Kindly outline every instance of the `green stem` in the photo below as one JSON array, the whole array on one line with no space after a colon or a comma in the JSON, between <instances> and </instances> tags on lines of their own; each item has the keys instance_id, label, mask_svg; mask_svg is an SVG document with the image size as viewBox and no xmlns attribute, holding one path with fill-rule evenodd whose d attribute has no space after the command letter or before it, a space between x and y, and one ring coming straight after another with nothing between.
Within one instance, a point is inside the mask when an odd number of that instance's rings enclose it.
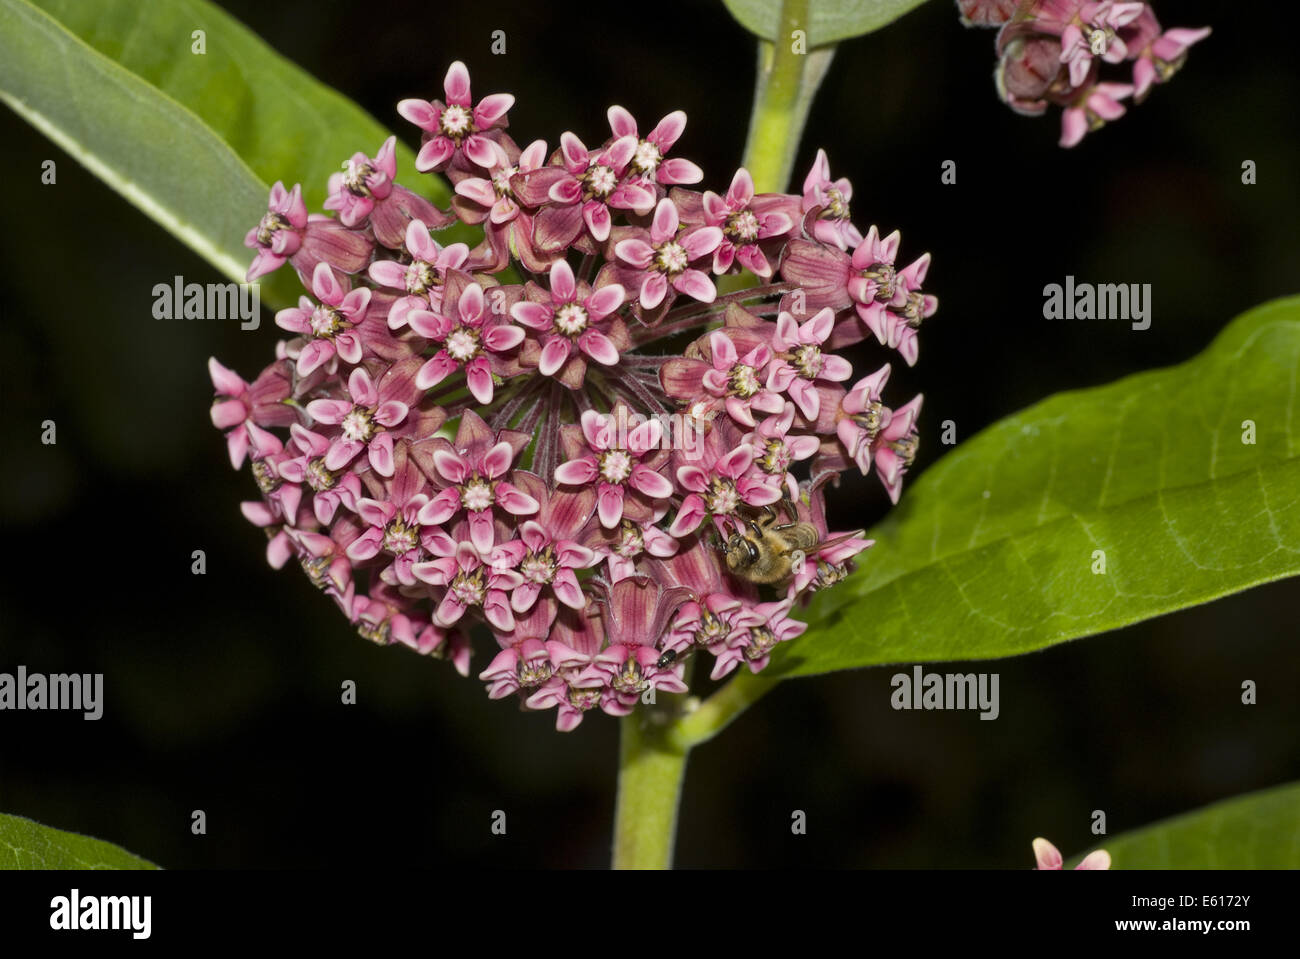
<instances>
[{"instance_id":1,"label":"green stem","mask_svg":"<svg viewBox=\"0 0 1300 959\"><path fill-rule=\"evenodd\" d=\"M835 47L830 46L807 50L809 0L783 0L775 41L759 40L759 64L748 138L742 163L754 180L756 192L777 192L785 189L788 184L813 95L828 67ZM801 41L795 38L795 30L803 31Z\"/></svg>"},{"instance_id":2,"label":"green stem","mask_svg":"<svg viewBox=\"0 0 1300 959\"><path fill-rule=\"evenodd\" d=\"M764 678L745 670L740 672L693 711L684 715L669 727L666 737L668 743L680 749L688 750L713 738L744 711L777 686L780 680Z\"/></svg>"},{"instance_id":3,"label":"green stem","mask_svg":"<svg viewBox=\"0 0 1300 959\"><path fill-rule=\"evenodd\" d=\"M666 869L671 867L678 805L689 750L669 744L665 735L666 728L653 722L662 715L653 712L653 707L642 706L621 720L620 769L615 821L613 865L616 869Z\"/></svg>"},{"instance_id":4,"label":"green stem","mask_svg":"<svg viewBox=\"0 0 1300 959\"><path fill-rule=\"evenodd\" d=\"M613 868L667 869L671 868L678 806L690 750L718 734L742 712L776 686L779 681L763 679L744 670L696 708L671 721L666 713L644 706L621 720L620 769L615 821Z\"/></svg>"}]
</instances>

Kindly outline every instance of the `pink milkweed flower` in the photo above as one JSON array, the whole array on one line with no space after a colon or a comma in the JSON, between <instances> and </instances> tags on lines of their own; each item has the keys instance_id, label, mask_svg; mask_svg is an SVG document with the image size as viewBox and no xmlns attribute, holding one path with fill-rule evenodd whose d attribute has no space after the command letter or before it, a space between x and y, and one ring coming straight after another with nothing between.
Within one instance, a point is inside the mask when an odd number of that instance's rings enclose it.
<instances>
[{"instance_id":1,"label":"pink milkweed flower","mask_svg":"<svg viewBox=\"0 0 1300 959\"><path fill-rule=\"evenodd\" d=\"M715 226L702 226L679 232L679 215L676 207L670 199L665 198L656 206L651 226L642 236L620 240L615 246L615 257L637 270L639 277L639 302L642 308L652 311L664 302L670 285L676 291L707 304L716 298L716 287L704 271L693 268L689 265L713 253L723 241L723 230Z\"/></svg>"},{"instance_id":2,"label":"pink milkweed flower","mask_svg":"<svg viewBox=\"0 0 1300 959\"><path fill-rule=\"evenodd\" d=\"M682 679L684 664L663 668L657 666L660 655L658 644L682 605L690 600L690 591L683 587L665 587L647 575L634 575L616 582L597 595L597 602L603 604L605 632L609 645L596 656L596 663L607 671L610 688L620 706L630 709L644 690L651 688L671 693L684 693L687 688Z\"/></svg>"},{"instance_id":3,"label":"pink milkweed flower","mask_svg":"<svg viewBox=\"0 0 1300 959\"><path fill-rule=\"evenodd\" d=\"M501 632L514 629L514 620L509 601L509 593L522 585L522 577L514 570L494 568L484 562L479 552L471 542L441 538L454 544L454 554L429 561L415 563L411 569L416 578L431 585L445 587L446 591L433 616L433 624L446 628L458 623L470 608L479 608L490 625Z\"/></svg>"},{"instance_id":4,"label":"pink milkweed flower","mask_svg":"<svg viewBox=\"0 0 1300 959\"><path fill-rule=\"evenodd\" d=\"M617 526L611 529L598 524L589 528L582 542L606 560L609 582L616 582L635 573L638 559L643 556L665 558L673 555L680 549L680 543L656 524L667 514L668 505L660 505L654 511L650 519L639 521L623 518Z\"/></svg>"},{"instance_id":5,"label":"pink milkweed flower","mask_svg":"<svg viewBox=\"0 0 1300 959\"><path fill-rule=\"evenodd\" d=\"M412 219L405 229L405 246L412 259L408 265L394 260L378 260L371 264L368 272L371 280L382 286L403 291L407 294L394 300L387 317L388 327L394 331L408 324L408 314L413 310L437 311L441 308L443 288L448 270L461 268L469 257L469 247L463 243L454 243L442 248L430 235L427 225L421 219Z\"/></svg>"},{"instance_id":6,"label":"pink milkweed flower","mask_svg":"<svg viewBox=\"0 0 1300 959\"><path fill-rule=\"evenodd\" d=\"M278 269L289 257L297 254L302 244L302 235L307 226L308 214L302 197L300 184L295 184L290 192L285 190L282 182L278 181L271 188L267 212L256 227L248 231L244 242L246 247L258 251L245 277L249 281Z\"/></svg>"},{"instance_id":7,"label":"pink milkweed flower","mask_svg":"<svg viewBox=\"0 0 1300 959\"><path fill-rule=\"evenodd\" d=\"M1098 83L1079 94L1072 105L1064 110L1062 116L1062 132L1060 143L1061 147L1071 147L1078 144L1087 132L1098 130L1107 122L1117 119L1125 114L1125 109L1119 101L1133 93L1134 87L1128 84L1112 83Z\"/></svg>"},{"instance_id":8,"label":"pink milkweed flower","mask_svg":"<svg viewBox=\"0 0 1300 959\"><path fill-rule=\"evenodd\" d=\"M486 131L506 125L505 116L516 98L509 94L495 94L485 97L475 106L472 101L469 71L462 61L454 61L449 69L443 82L447 102L406 99L399 102L397 109L403 117L425 131L429 136L417 155L416 168L420 173L445 169L457 154L462 154L478 167L491 168L497 155L491 138L484 135Z\"/></svg>"},{"instance_id":9,"label":"pink milkweed flower","mask_svg":"<svg viewBox=\"0 0 1300 959\"><path fill-rule=\"evenodd\" d=\"M404 443L396 450L393 475L379 482L371 474L366 481L372 496L359 498L354 507L361 533L345 548L348 558L359 565L385 554L392 558L388 566L379 571L379 580L392 586L411 587L418 583L413 573L413 564L422 558L422 548L430 544L438 531L423 529L419 521L419 513L429 501L427 481L414 458L410 456Z\"/></svg>"},{"instance_id":10,"label":"pink milkweed flower","mask_svg":"<svg viewBox=\"0 0 1300 959\"><path fill-rule=\"evenodd\" d=\"M743 426L754 426L754 412L780 412L784 400L765 386L765 374L771 362L770 332L763 328L771 325L765 323L758 328L727 325L701 337L688 347L683 356L674 356L660 366L659 377L661 387L667 396L688 407L691 416L700 423L710 421L718 410L725 409L730 417Z\"/></svg>"},{"instance_id":11,"label":"pink milkweed flower","mask_svg":"<svg viewBox=\"0 0 1300 959\"><path fill-rule=\"evenodd\" d=\"M813 226L813 234L820 242L837 246L840 250L847 250L858 245L863 237L851 221L850 201L853 191L850 181L846 178L831 181L828 157L823 149L819 149L813 164L804 181L802 211L806 214L817 208L819 212Z\"/></svg>"},{"instance_id":12,"label":"pink milkweed flower","mask_svg":"<svg viewBox=\"0 0 1300 959\"><path fill-rule=\"evenodd\" d=\"M761 671L769 662L771 653L777 644L797 637L807 629L807 624L789 617L792 601L788 598L783 600L758 604L753 607L748 626L734 631L716 655L710 678L716 680L723 678L735 669L741 662L745 662L753 673Z\"/></svg>"},{"instance_id":13,"label":"pink milkweed flower","mask_svg":"<svg viewBox=\"0 0 1300 959\"><path fill-rule=\"evenodd\" d=\"M553 675L524 701L529 709L557 708L556 728L560 731L571 731L581 722L585 712L598 706L622 714L628 712L613 697L609 689L607 671L594 661L605 642L601 609L592 602L580 613L564 608L558 614L547 647L551 660Z\"/></svg>"},{"instance_id":14,"label":"pink milkweed flower","mask_svg":"<svg viewBox=\"0 0 1300 959\"><path fill-rule=\"evenodd\" d=\"M288 192L278 180L271 188L267 212L258 224L246 234L244 245L257 251L246 275L247 282L277 270L288 259L305 285L309 287L316 265L323 261L344 273L354 274L364 268L369 261L373 248L372 242L362 233L350 230L332 218L316 214L308 215L299 183Z\"/></svg>"},{"instance_id":15,"label":"pink milkweed flower","mask_svg":"<svg viewBox=\"0 0 1300 959\"><path fill-rule=\"evenodd\" d=\"M317 520L323 527L331 524L339 507L355 512L357 502L362 496L361 480L354 472L343 473L326 467L325 458L334 444L328 437L310 430L300 424L294 424L291 428L291 448L297 455L279 464L278 473L287 483L304 484L313 491L312 509Z\"/></svg>"},{"instance_id":16,"label":"pink milkweed flower","mask_svg":"<svg viewBox=\"0 0 1300 959\"><path fill-rule=\"evenodd\" d=\"M863 324L882 345L897 349L909 366L916 363L919 353L917 332L923 321L938 310L938 298L920 291L930 265L930 256L927 252L900 271L894 266L901 238L897 230L882 239L874 224L853 253L848 265L846 289ZM858 341L863 334L855 322L840 322L829 341L832 347L842 347Z\"/></svg>"},{"instance_id":17,"label":"pink milkweed flower","mask_svg":"<svg viewBox=\"0 0 1300 959\"><path fill-rule=\"evenodd\" d=\"M484 177L467 176L456 183L451 208L464 223L483 224L484 238L471 255L472 268L495 272L505 269L514 255L530 272L544 272L553 257L544 257L534 247L534 209L528 208L515 186L526 184L529 175L547 164L546 143L539 139L520 152L508 136L502 135L503 145L497 145L497 160Z\"/></svg>"},{"instance_id":18,"label":"pink milkweed flower","mask_svg":"<svg viewBox=\"0 0 1300 959\"><path fill-rule=\"evenodd\" d=\"M488 171L488 177L465 177L455 184L456 195L472 203L459 205L464 222L481 223L486 220L494 226L504 225L519 216L521 207L511 184L512 177L542 168L546 159L546 142L540 139L533 142L520 153L517 163L512 164L504 149L498 147L497 158Z\"/></svg>"},{"instance_id":19,"label":"pink milkweed flower","mask_svg":"<svg viewBox=\"0 0 1300 959\"><path fill-rule=\"evenodd\" d=\"M874 544L874 540L864 538L865 530L830 532L828 527L824 491L829 474L824 473L819 481L802 483L801 494L794 498L798 520L812 524L818 533L818 547L805 554L804 563L798 564L788 590L788 599L801 597L805 603L811 598L811 593L827 588L841 581L857 566L852 559Z\"/></svg>"},{"instance_id":20,"label":"pink milkweed flower","mask_svg":"<svg viewBox=\"0 0 1300 959\"><path fill-rule=\"evenodd\" d=\"M722 655L753 626L760 625L762 621L755 609L730 592L719 588L708 592L697 591L693 599L682 605L662 648L664 652L677 654L677 659L682 659L682 653L695 649L704 649L716 657ZM691 548L703 552L706 548L701 542Z\"/></svg>"},{"instance_id":21,"label":"pink milkweed flower","mask_svg":"<svg viewBox=\"0 0 1300 959\"><path fill-rule=\"evenodd\" d=\"M291 392L290 379L282 364L274 364L266 369L253 384L249 384L214 358L209 358L209 372L217 397L211 409L211 420L218 429L227 430L226 437L230 461L235 469L241 468L250 448L256 456L264 456L283 450L283 442L264 427L287 426L297 421L297 412L285 403Z\"/></svg>"},{"instance_id":22,"label":"pink milkweed flower","mask_svg":"<svg viewBox=\"0 0 1300 959\"><path fill-rule=\"evenodd\" d=\"M791 500L797 499L797 485L790 470L793 463L809 459L816 454L820 446L820 437L810 434L794 435L790 432L794 422L795 406L785 401L777 415L766 417L753 432L744 436L741 441L750 445L755 449L754 468L791 491Z\"/></svg>"},{"instance_id":23,"label":"pink milkweed flower","mask_svg":"<svg viewBox=\"0 0 1300 959\"><path fill-rule=\"evenodd\" d=\"M1146 9L1144 2L1116 2L1109 0L1102 2L1086 2L1081 5L1075 19L1067 24L1061 36L1060 63L1067 65L1071 85L1078 88L1084 84L1088 76L1094 55L1110 63L1118 63L1127 58L1127 46L1116 31L1132 22Z\"/></svg>"},{"instance_id":24,"label":"pink milkweed flower","mask_svg":"<svg viewBox=\"0 0 1300 959\"><path fill-rule=\"evenodd\" d=\"M300 530L292 530L289 535L298 553L300 564L313 585L322 590L334 590L341 594L346 592L352 585L352 566L345 553L345 548L331 536L316 532Z\"/></svg>"},{"instance_id":25,"label":"pink milkweed flower","mask_svg":"<svg viewBox=\"0 0 1300 959\"><path fill-rule=\"evenodd\" d=\"M892 502L897 504L901 491L903 477L914 460L920 441L914 426L924 399L920 394L906 404L893 411L888 421L870 445L870 456ZM859 466L863 465L859 456Z\"/></svg>"},{"instance_id":26,"label":"pink milkweed flower","mask_svg":"<svg viewBox=\"0 0 1300 959\"><path fill-rule=\"evenodd\" d=\"M822 345L829 338L834 326L834 312L826 307L800 326L788 311L778 314L776 335L772 338L772 349L775 355L768 374L767 388L776 393L783 392L790 396L805 417L815 421L820 411L820 394L814 385L817 380L844 381L852 375L852 365L842 357L823 353Z\"/></svg>"},{"instance_id":27,"label":"pink milkweed flower","mask_svg":"<svg viewBox=\"0 0 1300 959\"><path fill-rule=\"evenodd\" d=\"M574 389L581 387L586 364L577 353L608 367L617 366L621 350L629 346L623 322L612 315L623 304L625 292L619 284L609 284L592 291L585 283L580 286L576 283L572 269L564 259L558 259L550 267L550 291L543 291L534 283L525 288L528 299L512 305L510 312L512 318L535 332L541 349L536 359L538 371L545 376L555 376L563 371L561 380ZM576 368L564 369L572 360L576 362Z\"/></svg>"},{"instance_id":28,"label":"pink milkweed flower","mask_svg":"<svg viewBox=\"0 0 1300 959\"><path fill-rule=\"evenodd\" d=\"M1211 34L1210 28L1193 29L1185 28L1173 28L1159 34L1159 25L1155 24L1155 37L1141 47L1133 67L1134 91L1134 101L1140 103L1147 95L1153 84L1167 82L1186 60L1187 51L1191 45L1204 39ZM1154 24L1154 15L1150 19Z\"/></svg>"},{"instance_id":29,"label":"pink milkweed flower","mask_svg":"<svg viewBox=\"0 0 1300 959\"><path fill-rule=\"evenodd\" d=\"M493 317L487 306L482 288L477 282L471 282L457 295L448 310L445 300L438 314L416 309L407 313L407 321L416 332L441 344L438 352L423 364L416 375L415 384L421 390L434 386L456 371L464 369L468 388L478 402L486 405L492 402L494 387L492 375L492 356L512 349L524 341L524 330Z\"/></svg>"},{"instance_id":30,"label":"pink milkweed flower","mask_svg":"<svg viewBox=\"0 0 1300 959\"><path fill-rule=\"evenodd\" d=\"M420 623L402 611L408 609L401 594L388 584L380 583L371 587L369 596L357 596L353 603L352 619L362 637L381 646L399 643L421 654L449 660L462 676L468 676L471 651L467 637L458 629L444 628L432 623Z\"/></svg>"},{"instance_id":31,"label":"pink milkweed flower","mask_svg":"<svg viewBox=\"0 0 1300 959\"><path fill-rule=\"evenodd\" d=\"M868 472L872 456L871 446L881 431L888 425L893 414L881 401L882 392L891 372L890 364L886 364L875 372L857 382L841 401L841 414L837 421L836 432L850 459L857 463L864 475Z\"/></svg>"},{"instance_id":32,"label":"pink milkweed flower","mask_svg":"<svg viewBox=\"0 0 1300 959\"><path fill-rule=\"evenodd\" d=\"M752 427L755 423L753 412L778 413L784 408L784 401L764 383L763 376L773 359L772 350L766 345L756 345L741 358L731 335L721 331L714 331L709 335L710 367L702 372L701 383L706 391L721 400L728 414L739 424Z\"/></svg>"},{"instance_id":33,"label":"pink milkweed flower","mask_svg":"<svg viewBox=\"0 0 1300 959\"><path fill-rule=\"evenodd\" d=\"M340 223L350 228L363 225L378 201L385 199L391 194L396 173L395 143L397 137L390 136L381 146L375 157L371 158L359 151L343 164L343 171L331 174L328 183L329 194L323 205L324 209L338 211Z\"/></svg>"},{"instance_id":34,"label":"pink milkweed flower","mask_svg":"<svg viewBox=\"0 0 1300 959\"><path fill-rule=\"evenodd\" d=\"M318 422L341 426L341 433L333 442L323 462L327 469L337 471L348 465L359 452L366 448L371 467L384 477L393 476L393 437L388 431L402 423L409 410L409 405L393 396L409 389L401 377L389 377L380 390L363 367L356 367L348 377L349 400L314 400L307 404L307 413Z\"/></svg>"},{"instance_id":35,"label":"pink milkweed flower","mask_svg":"<svg viewBox=\"0 0 1300 959\"><path fill-rule=\"evenodd\" d=\"M536 216L535 239L540 250L554 254L573 243L585 226L591 238L599 244L608 240L612 224L611 211L626 210L644 214L654 207L655 193L649 187L625 176L637 149L637 139L632 136L621 137L593 154L571 131L561 135L560 151L561 165L544 167L524 177L515 189L528 205L551 204Z\"/></svg>"},{"instance_id":36,"label":"pink milkweed flower","mask_svg":"<svg viewBox=\"0 0 1300 959\"><path fill-rule=\"evenodd\" d=\"M320 302L314 306L306 296L300 297L298 307L279 311L275 317L276 326L304 337L306 341L297 356L297 371L300 376L306 376L338 357L350 365L360 364L363 353L362 339L353 329L363 321L372 291L364 287L353 290L349 284L341 282L327 263L322 262L317 265L312 277L312 291Z\"/></svg>"},{"instance_id":37,"label":"pink milkweed flower","mask_svg":"<svg viewBox=\"0 0 1300 959\"><path fill-rule=\"evenodd\" d=\"M685 112L679 110L666 115L644 139L640 139L636 121L625 108L615 105L608 109L607 116L614 139L630 136L636 139L636 148L629 165L629 174L647 181L653 180L664 186L698 183L703 177L703 172L694 162L679 158L665 159L666 155L683 133L687 120Z\"/></svg>"},{"instance_id":38,"label":"pink milkweed flower","mask_svg":"<svg viewBox=\"0 0 1300 959\"><path fill-rule=\"evenodd\" d=\"M516 616L514 630L497 638L503 648L479 675L479 679L488 683L488 696L496 700L524 690L534 689L549 680L553 673L553 666L546 642L551 633L558 611L556 601L549 597L541 597L526 614Z\"/></svg>"},{"instance_id":39,"label":"pink milkweed flower","mask_svg":"<svg viewBox=\"0 0 1300 959\"><path fill-rule=\"evenodd\" d=\"M430 228L439 229L455 222L455 218L437 209L429 201L394 181L396 175L395 138L389 136L373 159L359 152L343 164L344 172L332 174L329 180L329 195L323 205L326 210L339 210L339 221L350 229L370 226L378 243L389 249L400 249L408 225L414 218L422 221Z\"/></svg>"},{"instance_id":40,"label":"pink milkweed flower","mask_svg":"<svg viewBox=\"0 0 1300 959\"><path fill-rule=\"evenodd\" d=\"M721 228L722 238L714 252L713 273L720 274L727 272L736 261L764 280L772 276L772 267L760 246L760 242L789 234L796 225L794 201L780 194L755 195L752 177L746 169L742 168L737 171L725 197L707 190L703 195L702 202L705 225Z\"/></svg>"},{"instance_id":41,"label":"pink milkweed flower","mask_svg":"<svg viewBox=\"0 0 1300 959\"><path fill-rule=\"evenodd\" d=\"M417 456L425 472L440 490L419 513L421 524L432 526L444 524L463 511L468 521L470 543L485 557L490 553L495 542L494 509L498 508L513 517L534 516L540 508L539 501L517 487L509 479L515 461L531 442L531 435L511 430L493 432L472 409L462 416L454 443L438 436L427 443Z\"/></svg>"},{"instance_id":42,"label":"pink milkweed flower","mask_svg":"<svg viewBox=\"0 0 1300 959\"><path fill-rule=\"evenodd\" d=\"M755 456L754 447L743 443L724 450L725 441L719 437L723 430L715 429L706 436L703 450L698 458L679 466L677 473L678 482L687 493L667 533L679 538L694 532L708 518L712 518L719 531L723 529L724 521L735 516L742 506L761 508L777 502L781 497L780 488L765 477L755 476L750 472Z\"/></svg>"},{"instance_id":43,"label":"pink milkweed flower","mask_svg":"<svg viewBox=\"0 0 1300 959\"><path fill-rule=\"evenodd\" d=\"M1049 841L1041 837L1034 839L1032 844L1036 862L1035 870L1063 870L1063 857L1057 848ZM1105 850L1100 849L1092 852L1077 864L1074 870L1106 870L1110 868L1111 862L1110 854Z\"/></svg>"},{"instance_id":44,"label":"pink milkweed flower","mask_svg":"<svg viewBox=\"0 0 1300 959\"><path fill-rule=\"evenodd\" d=\"M647 501L664 500L673 494L672 482L656 470L663 457L652 455L649 462L642 462L646 455L660 446L663 436L663 424L654 419L636 423L628 430L630 418L626 407L620 405L610 415L591 410L583 412L578 430L571 426L562 427L561 435L567 451L574 455L555 469L555 482L566 485L583 486L594 484L597 492L597 510L600 524L609 530L616 527L627 512L634 518L643 518L651 511ZM581 455L583 448L584 439L587 455Z\"/></svg>"},{"instance_id":45,"label":"pink milkweed flower","mask_svg":"<svg viewBox=\"0 0 1300 959\"><path fill-rule=\"evenodd\" d=\"M532 473L520 472L517 477L520 489L540 504L536 519L523 522L518 529L518 538L494 547L489 558L494 566L516 569L525 581L512 595L511 604L516 613L524 613L531 609L546 588L564 605L581 611L587 602L576 576L576 570L585 569L599 562L599 554L575 540L595 511L596 499L594 491L588 488L575 492L561 490L551 491L543 480Z\"/></svg>"}]
</instances>

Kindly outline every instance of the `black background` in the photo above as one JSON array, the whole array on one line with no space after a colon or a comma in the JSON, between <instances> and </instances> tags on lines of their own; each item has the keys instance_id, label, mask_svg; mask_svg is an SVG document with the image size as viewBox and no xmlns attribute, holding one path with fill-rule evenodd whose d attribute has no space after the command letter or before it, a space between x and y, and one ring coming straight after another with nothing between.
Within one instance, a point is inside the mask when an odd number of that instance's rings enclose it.
<instances>
[{"instance_id":1,"label":"black background","mask_svg":"<svg viewBox=\"0 0 1300 959\"><path fill-rule=\"evenodd\" d=\"M209 354L250 378L269 360L276 333L268 316L255 334L228 323L153 320L151 287L162 280L220 280L214 271L8 111L0 119L5 152L3 321L0 513L7 556L0 613L0 670L105 672L105 718L48 713L0 713L0 810L108 839L168 867L295 866L603 866L611 833L618 724L594 713L571 735L553 731L554 713L523 714L442 664L361 641L299 572L265 567L262 535L239 517L238 502L255 494L247 474L231 472L220 434L209 425ZM1158 2L1165 25L1215 27L1173 82L1071 152L1057 148L1058 118L1019 118L997 102L992 85L994 32L962 29L948 0L933 0L889 29L842 44L816 102L795 170L798 185L818 145L855 185L854 220L903 230L903 259L933 252L928 289L941 297L913 371L896 366L890 399L926 392L919 471L940 454L939 422L954 419L961 439L1052 392L1094 385L1195 355L1233 315L1297 288L1297 81L1289 32L1229 4ZM1236 794L1299 778L1295 582L1284 582L1120 631L1000 663L1002 716L991 724L970 713L892 712L888 668L788 682L690 759L676 857L681 866L1030 867L1030 839L1045 834L1068 854L1090 846L1089 813L1105 809L1112 834ZM723 190L740 158L750 107L755 45L719 4L227 2L222 4L276 48L414 143L393 105L403 96L435 96L450 60L468 63L476 92L512 91L511 131L520 144L571 129L590 144L606 136L605 107L622 103L647 127L670 109L685 108L691 120L675 152L701 163L707 187ZM1083 281L1152 283L1153 325L1044 322L1041 289L1069 273ZM874 521L888 503L873 481L839 499L843 526ZM58 160L58 187L39 186L40 163ZM1242 680L1259 682L1259 705L1240 706ZM208 575L190 575L191 550L207 550ZM808 836L790 835L791 810L807 811ZM207 811L208 835L190 835L191 810ZM57 446L39 444L43 419L58 422ZM340 705L340 682L358 683L358 705ZM492 30L507 30L508 54L490 55ZM507 836L489 833L493 809L508 814ZM1258 185L1241 185L1243 160L1258 163ZM956 160L958 184L940 184L940 165Z\"/></svg>"}]
</instances>

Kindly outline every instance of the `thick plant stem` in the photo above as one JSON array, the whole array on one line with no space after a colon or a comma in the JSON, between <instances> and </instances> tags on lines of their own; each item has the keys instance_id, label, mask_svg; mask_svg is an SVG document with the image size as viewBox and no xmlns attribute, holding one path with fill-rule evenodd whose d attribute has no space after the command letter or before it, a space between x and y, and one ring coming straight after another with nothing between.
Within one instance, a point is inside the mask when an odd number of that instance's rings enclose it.
<instances>
[{"instance_id":1,"label":"thick plant stem","mask_svg":"<svg viewBox=\"0 0 1300 959\"><path fill-rule=\"evenodd\" d=\"M655 725L656 714L643 708L621 719L620 768L615 820L613 867L619 869L666 869L671 867L676 827L677 811L689 749L670 744L665 727Z\"/></svg>"},{"instance_id":2,"label":"thick plant stem","mask_svg":"<svg viewBox=\"0 0 1300 959\"><path fill-rule=\"evenodd\" d=\"M615 868L667 869L672 865L677 813L686 766L691 748L712 738L751 705L779 684L777 680L766 680L744 670L690 713L686 713L667 725L659 721L663 716L645 708L621 719L620 770L616 811L613 864Z\"/></svg>"},{"instance_id":3,"label":"thick plant stem","mask_svg":"<svg viewBox=\"0 0 1300 959\"><path fill-rule=\"evenodd\" d=\"M783 0L779 25L775 40L759 40L759 60L754 103L743 162L753 178L757 192L779 192L787 187L813 95L828 67L834 48L829 46L808 50L809 0Z\"/></svg>"}]
</instances>

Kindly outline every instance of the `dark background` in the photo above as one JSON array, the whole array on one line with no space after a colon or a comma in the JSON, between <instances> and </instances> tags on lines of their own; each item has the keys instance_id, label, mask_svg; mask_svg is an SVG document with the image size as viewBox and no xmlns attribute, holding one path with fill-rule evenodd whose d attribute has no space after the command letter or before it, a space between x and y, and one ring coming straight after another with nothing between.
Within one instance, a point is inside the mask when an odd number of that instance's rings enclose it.
<instances>
[{"instance_id":1,"label":"dark background","mask_svg":"<svg viewBox=\"0 0 1300 959\"><path fill-rule=\"evenodd\" d=\"M571 735L553 731L554 713L524 714L442 664L361 641L298 571L265 566L262 534L241 519L237 503L255 494L247 473L234 473L209 418L209 354L251 378L270 358L276 332L268 314L255 334L221 322L154 321L151 286L174 276L219 281L211 269L8 111L0 116L6 159L3 314L0 519L7 553L0 616L0 670L105 672L106 708L99 723L56 712L0 715L0 810L111 840L165 866L604 866L611 834L618 723L594 713ZM1165 25L1215 27L1174 81L1074 151L1057 149L1058 118L1019 118L995 99L993 31L963 30L949 0L933 0L889 29L842 44L813 111L795 172L799 184L818 145L855 185L854 220L903 230L903 262L928 249L935 257L927 287L941 298L914 371L895 363L894 401L925 390L920 470L940 454L939 423L955 419L961 439L1052 392L1098 384L1195 355L1233 315L1297 288L1297 80L1289 31L1212 2L1157 3ZM1220 799L1300 777L1296 584L1284 582L1127 629L999 663L1003 712L996 723L969 713L892 712L888 668L788 682L690 759L676 858L681 866L1030 867L1030 839L1044 834L1069 854L1091 845L1090 811L1105 809L1112 835ZM520 144L571 129L590 144L606 136L605 107L620 102L647 128L671 108L685 108L691 120L675 152L703 165L706 186L723 191L741 155L750 106L755 46L719 4L340 3L227 1L224 5L276 48L414 142L393 106L403 96L434 96L451 59L468 63L476 92L513 91L512 132ZM1144 333L1120 323L1047 323L1041 316L1043 286L1073 273L1080 281L1152 283L1155 319ZM888 504L874 482L854 489L838 526L874 521ZM58 187L39 186L40 162L58 160ZM1239 705L1242 679L1260 683L1259 706ZM490 32L507 30L508 55L490 56ZM809 835L791 836L791 810L807 811ZM207 576L190 575L191 550L207 550ZM58 445L39 445L43 419L58 422ZM508 836L489 834L492 810L507 811ZM190 835L191 810L207 811L208 835ZM340 705L340 682L357 681L359 704ZM940 164L957 161L957 185L940 185ZM1241 185L1244 159L1258 163L1258 185Z\"/></svg>"}]
</instances>

